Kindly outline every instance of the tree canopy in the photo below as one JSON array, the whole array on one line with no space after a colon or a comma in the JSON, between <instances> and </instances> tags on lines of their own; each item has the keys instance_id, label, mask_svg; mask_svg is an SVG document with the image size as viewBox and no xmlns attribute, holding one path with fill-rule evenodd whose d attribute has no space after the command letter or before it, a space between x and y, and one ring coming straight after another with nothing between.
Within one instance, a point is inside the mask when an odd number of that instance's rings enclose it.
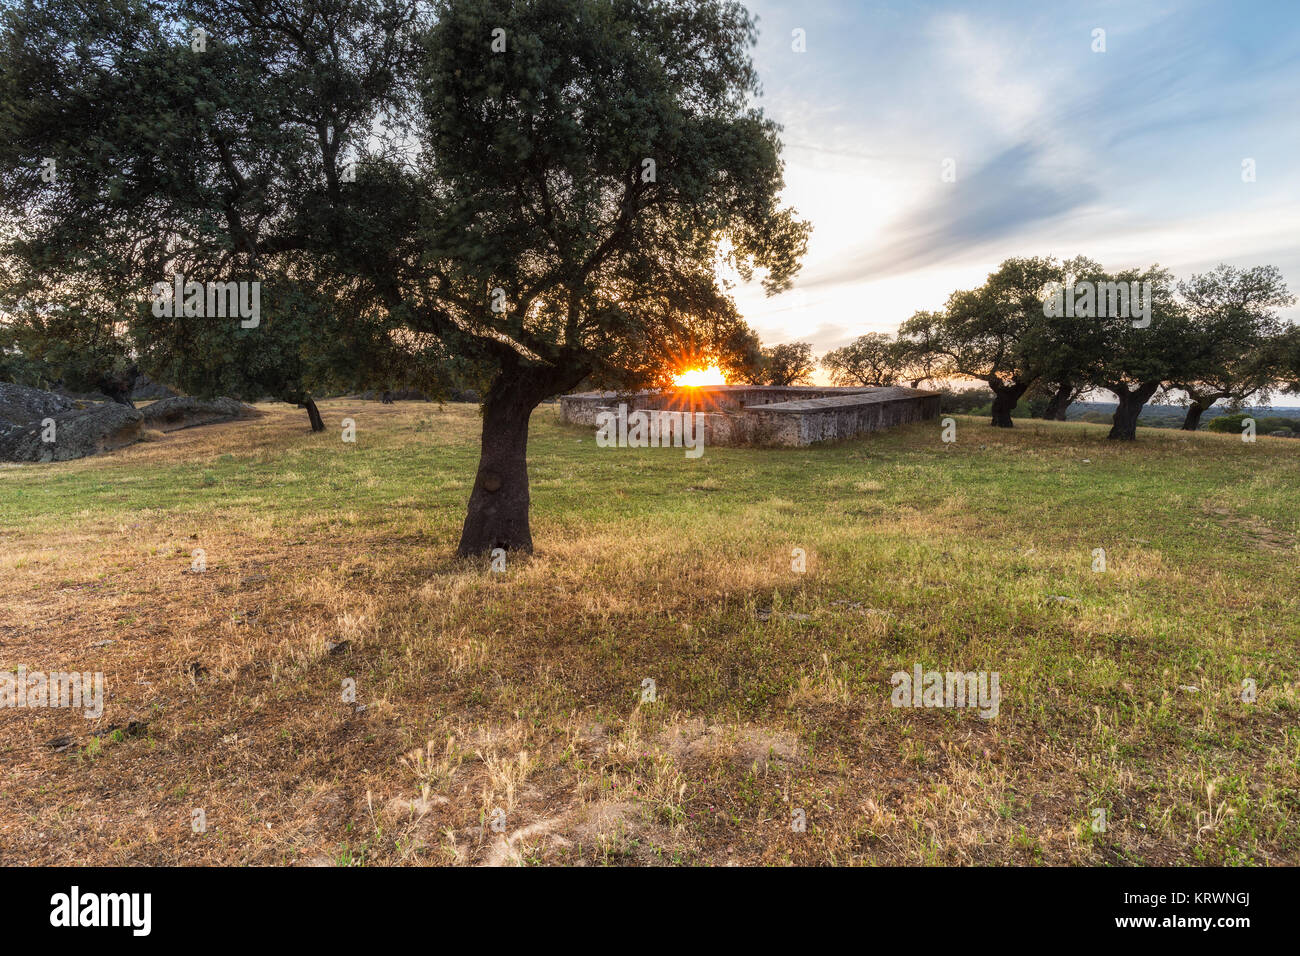
<instances>
[{"instance_id":1,"label":"tree canopy","mask_svg":"<svg viewBox=\"0 0 1300 956\"><path fill-rule=\"evenodd\" d=\"M1186 427L1195 428L1201 413L1218 399L1242 402L1250 395L1262 396L1286 380L1294 333L1281 322L1275 309L1294 302L1275 266L1240 269L1224 265L1179 284L1160 266L1109 273L1095 260L1080 255L1063 262L1041 257L1008 259L977 289L954 292L941 312L918 312L901 326L893 348L927 376L980 379L993 390L992 421L995 426L1011 427L1011 412L1023 395L1031 396L1046 418L1062 418L1070 403L1091 389L1108 389L1119 400L1110 437L1128 441L1136 436L1136 421L1147 401L1161 390L1185 394L1189 409Z\"/></svg>"},{"instance_id":2,"label":"tree canopy","mask_svg":"<svg viewBox=\"0 0 1300 956\"><path fill-rule=\"evenodd\" d=\"M1286 373L1276 343L1286 329L1275 309L1294 303L1277 266L1261 266L1243 270L1223 263L1210 272L1196 275L1178 284L1179 295L1185 304L1194 339L1193 352L1185 374L1170 383L1185 394L1188 410L1183 428L1195 431L1202 414L1217 401L1226 400L1232 405L1240 405L1251 395L1266 396Z\"/></svg>"},{"instance_id":3,"label":"tree canopy","mask_svg":"<svg viewBox=\"0 0 1300 956\"><path fill-rule=\"evenodd\" d=\"M898 348L892 336L881 333L867 333L859 337L847 346L830 351L823 356L821 364L829 373L833 384L841 386L888 386L896 383L899 376Z\"/></svg>"},{"instance_id":4,"label":"tree canopy","mask_svg":"<svg viewBox=\"0 0 1300 956\"><path fill-rule=\"evenodd\" d=\"M114 299L141 338L140 354L199 383L231 380L293 397L318 383L397 366L418 368L433 381L469 366L487 377L481 457L459 549L465 555L501 548L531 549L525 453L529 415L538 403L583 381L625 387L667 380L680 357L710 354L743 363L755 346L717 266L776 293L788 287L805 249L809 227L778 199L784 184L778 127L756 107L755 22L741 4L724 0L529 0L440 0L428 5L389 0L306 0L289 6L234 0L28 1L5 17L0 59L0 154L17 173L0 187L7 236L0 257L43 265L57 289L73 276L120 277L128 288ZM259 327L216 332L159 324L148 312L153 285L181 275L188 281L265 283L268 314ZM60 172L51 183L39 178L48 157Z\"/></svg>"},{"instance_id":5,"label":"tree canopy","mask_svg":"<svg viewBox=\"0 0 1300 956\"><path fill-rule=\"evenodd\" d=\"M758 370L758 384L770 386L790 386L809 383L816 367L811 343L802 342L783 343L762 349L762 360Z\"/></svg>"},{"instance_id":6,"label":"tree canopy","mask_svg":"<svg viewBox=\"0 0 1300 956\"><path fill-rule=\"evenodd\" d=\"M936 361L934 371L941 376L975 378L986 382L995 394L992 413L994 426L1011 427L1011 411L1022 396L1043 373L1043 343L1046 325L1042 308L1050 287L1061 280L1061 270L1054 260L1042 258L1016 258L1007 260L977 289L953 292L943 312L918 312L902 326L899 333L914 342L922 342Z\"/></svg>"}]
</instances>

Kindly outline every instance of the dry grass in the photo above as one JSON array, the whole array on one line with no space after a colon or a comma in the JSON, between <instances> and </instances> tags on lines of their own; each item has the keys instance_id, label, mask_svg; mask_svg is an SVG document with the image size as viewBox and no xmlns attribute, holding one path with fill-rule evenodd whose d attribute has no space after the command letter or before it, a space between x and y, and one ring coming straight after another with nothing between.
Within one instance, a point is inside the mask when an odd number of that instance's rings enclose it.
<instances>
[{"instance_id":1,"label":"dry grass","mask_svg":"<svg viewBox=\"0 0 1300 956\"><path fill-rule=\"evenodd\" d=\"M256 421L181 431L98 459L0 470L0 669L103 671L109 696L98 721L61 709L0 711L0 857L11 863L191 864L846 863L1295 863L1300 860L1300 732L1297 722L1297 442L1144 432L1138 447L1113 447L1084 425L1037 425L1004 434L962 418L958 445L944 447L928 424L825 449L711 449L696 463L667 451L596 450L589 431L559 427L553 407L537 412L531 458L537 555L511 558L506 575L451 556L476 457L477 418L468 406L323 402L330 431L311 436L301 412L274 404ZM920 661L928 668L1001 672L1001 714L891 708L889 675ZM337 421L356 418L358 443L340 442ZM1107 573L1089 569L1095 547L1107 548ZM1088 826L1097 807L1108 811L1104 834ZM807 573L791 571L794 547L806 552ZM1244 678L1257 682L1257 701L1239 699ZM207 832L193 833L194 810L203 809Z\"/></svg>"}]
</instances>

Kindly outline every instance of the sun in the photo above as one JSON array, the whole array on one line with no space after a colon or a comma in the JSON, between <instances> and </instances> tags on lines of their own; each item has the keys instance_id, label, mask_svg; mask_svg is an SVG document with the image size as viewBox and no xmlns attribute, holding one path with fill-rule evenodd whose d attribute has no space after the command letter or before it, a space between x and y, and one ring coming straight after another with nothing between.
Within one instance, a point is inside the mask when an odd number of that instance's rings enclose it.
<instances>
[{"instance_id":1,"label":"sun","mask_svg":"<svg viewBox=\"0 0 1300 956\"><path fill-rule=\"evenodd\" d=\"M724 375L715 362L706 368L689 369L673 376L674 384L679 387L694 387L720 385L726 385Z\"/></svg>"}]
</instances>

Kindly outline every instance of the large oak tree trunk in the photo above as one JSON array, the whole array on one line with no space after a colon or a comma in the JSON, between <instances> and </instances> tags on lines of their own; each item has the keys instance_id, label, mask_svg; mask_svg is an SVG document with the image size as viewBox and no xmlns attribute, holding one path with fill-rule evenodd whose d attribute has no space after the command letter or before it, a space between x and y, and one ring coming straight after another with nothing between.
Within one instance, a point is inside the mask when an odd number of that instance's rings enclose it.
<instances>
[{"instance_id":1,"label":"large oak tree trunk","mask_svg":"<svg viewBox=\"0 0 1300 956\"><path fill-rule=\"evenodd\" d=\"M1198 429L1201 418L1204 412L1208 409L1209 405L1198 402L1193 402L1188 408L1181 430L1194 431Z\"/></svg>"},{"instance_id":2,"label":"large oak tree trunk","mask_svg":"<svg viewBox=\"0 0 1300 956\"><path fill-rule=\"evenodd\" d=\"M325 426L317 405L311 397L307 397L300 403L300 407L304 407L307 410L312 432L321 432L325 430Z\"/></svg>"},{"instance_id":3,"label":"large oak tree trunk","mask_svg":"<svg viewBox=\"0 0 1300 956\"><path fill-rule=\"evenodd\" d=\"M995 394L991 409L992 415L991 423L994 427L1013 428L1013 423L1011 414L1020 399L1029 387L1029 383L1022 384L1018 383L1008 386L1000 386L989 383Z\"/></svg>"},{"instance_id":4,"label":"large oak tree trunk","mask_svg":"<svg viewBox=\"0 0 1300 956\"><path fill-rule=\"evenodd\" d=\"M480 460L457 553L465 557L488 553L497 548L531 553L533 549L529 519L530 501L526 457L529 423L532 412L544 399L562 393L575 386L588 373L585 368L565 372L551 367L525 366L512 362L505 366L491 386L484 400Z\"/></svg>"},{"instance_id":5,"label":"large oak tree trunk","mask_svg":"<svg viewBox=\"0 0 1300 956\"><path fill-rule=\"evenodd\" d=\"M484 405L480 460L458 549L459 555L466 556L485 553L497 548L530 552L533 548L529 520L529 493L526 457L529 419L535 405L517 391L493 387Z\"/></svg>"},{"instance_id":6,"label":"large oak tree trunk","mask_svg":"<svg viewBox=\"0 0 1300 956\"><path fill-rule=\"evenodd\" d=\"M99 376L97 384L99 391L108 396L112 402L129 407L135 408L131 395L139 376L139 372L137 366L132 366L128 369Z\"/></svg>"},{"instance_id":7,"label":"large oak tree trunk","mask_svg":"<svg viewBox=\"0 0 1300 956\"><path fill-rule=\"evenodd\" d=\"M1181 429L1189 431L1196 431L1204 413L1210 409L1217 400L1229 397L1226 392L1199 392L1185 386L1181 386L1191 400Z\"/></svg>"},{"instance_id":8,"label":"large oak tree trunk","mask_svg":"<svg viewBox=\"0 0 1300 956\"><path fill-rule=\"evenodd\" d=\"M1065 421L1067 411L1072 402L1075 390L1073 383L1067 381L1061 383L1049 402L1043 413L1043 419L1051 421Z\"/></svg>"},{"instance_id":9,"label":"large oak tree trunk","mask_svg":"<svg viewBox=\"0 0 1300 956\"><path fill-rule=\"evenodd\" d=\"M1112 440L1136 440L1136 430L1138 417L1146 403L1159 387L1159 382L1141 384L1137 388L1130 389L1125 385L1110 386L1110 390L1116 393L1119 400L1117 409L1114 415L1112 428L1107 437Z\"/></svg>"}]
</instances>

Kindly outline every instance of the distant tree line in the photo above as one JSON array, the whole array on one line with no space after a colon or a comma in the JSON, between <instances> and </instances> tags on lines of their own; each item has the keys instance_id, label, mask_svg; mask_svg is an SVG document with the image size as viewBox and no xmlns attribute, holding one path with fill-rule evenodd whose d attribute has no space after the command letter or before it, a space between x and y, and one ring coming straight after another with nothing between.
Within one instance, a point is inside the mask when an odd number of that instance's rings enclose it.
<instances>
[{"instance_id":1,"label":"distant tree line","mask_svg":"<svg viewBox=\"0 0 1300 956\"><path fill-rule=\"evenodd\" d=\"M916 312L895 334L869 333L822 356L821 363L834 384L844 386L922 385L928 382L976 379L988 385L963 398L984 397L994 427L1012 427L1012 411L1024 400L1037 417L1064 421L1067 409L1085 393L1108 390L1117 400L1109 438L1132 441L1141 410L1157 392L1178 396L1186 408L1182 428L1195 431L1204 413L1219 401L1237 409L1253 397L1261 403L1278 391L1300 391L1300 328L1283 323L1276 310L1294 302L1276 266L1242 269L1224 264L1180 282L1158 266L1109 274L1094 260L1078 257L1061 263L1051 258L1015 258L1005 261L978 289L954 291L943 310ZM1081 290L1068 316L1053 305ZM1115 290L1140 290L1118 310ZM775 347L788 354L806 342ZM954 405L955 394L950 392L945 404Z\"/></svg>"}]
</instances>

